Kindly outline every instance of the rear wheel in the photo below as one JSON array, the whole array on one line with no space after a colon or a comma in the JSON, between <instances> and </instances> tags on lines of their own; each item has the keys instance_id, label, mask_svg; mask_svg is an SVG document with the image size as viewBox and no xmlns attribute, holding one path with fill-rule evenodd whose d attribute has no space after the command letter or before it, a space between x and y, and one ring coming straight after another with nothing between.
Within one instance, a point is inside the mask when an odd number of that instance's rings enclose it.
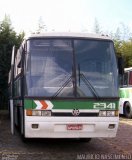
<instances>
[{"instance_id":1,"label":"rear wheel","mask_svg":"<svg viewBox=\"0 0 132 160\"><path fill-rule=\"evenodd\" d=\"M127 118L132 118L132 108L129 102L127 102L124 107L124 113Z\"/></svg>"}]
</instances>

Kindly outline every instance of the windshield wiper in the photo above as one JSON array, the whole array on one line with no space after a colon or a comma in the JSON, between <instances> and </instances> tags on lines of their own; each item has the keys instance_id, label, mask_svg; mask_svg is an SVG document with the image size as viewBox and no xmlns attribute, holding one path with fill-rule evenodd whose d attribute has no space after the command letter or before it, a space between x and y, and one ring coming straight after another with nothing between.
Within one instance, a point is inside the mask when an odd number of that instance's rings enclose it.
<instances>
[{"instance_id":1,"label":"windshield wiper","mask_svg":"<svg viewBox=\"0 0 132 160\"><path fill-rule=\"evenodd\" d=\"M83 81L87 86L96 98L99 98L99 96L95 89L88 79L81 73L80 76L81 77Z\"/></svg>"},{"instance_id":2,"label":"windshield wiper","mask_svg":"<svg viewBox=\"0 0 132 160\"><path fill-rule=\"evenodd\" d=\"M70 76L67 80L59 89L60 90L56 90L58 91L53 95L53 97L57 97L62 90L71 82L72 78L72 76Z\"/></svg>"},{"instance_id":3,"label":"windshield wiper","mask_svg":"<svg viewBox=\"0 0 132 160\"><path fill-rule=\"evenodd\" d=\"M95 97L98 98L99 98L99 96L93 85L91 83L85 76L84 74L80 72L80 65L78 64L79 80L79 87L80 85L80 79L84 80L83 81L90 90Z\"/></svg>"}]
</instances>

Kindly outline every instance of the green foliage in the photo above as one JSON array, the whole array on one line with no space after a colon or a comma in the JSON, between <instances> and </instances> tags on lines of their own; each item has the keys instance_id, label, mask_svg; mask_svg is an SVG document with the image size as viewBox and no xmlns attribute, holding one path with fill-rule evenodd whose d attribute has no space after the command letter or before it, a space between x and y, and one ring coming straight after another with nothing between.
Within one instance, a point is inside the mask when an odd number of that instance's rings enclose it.
<instances>
[{"instance_id":1,"label":"green foliage","mask_svg":"<svg viewBox=\"0 0 132 160\"><path fill-rule=\"evenodd\" d=\"M23 32L18 35L17 34L14 30L11 25L11 21L9 16L5 15L5 16L2 22L0 22L0 96L7 96L8 79L8 74L10 69L10 65L11 59L12 49L13 45L14 45L18 46L21 42L24 36L24 32Z\"/></svg>"},{"instance_id":2,"label":"green foliage","mask_svg":"<svg viewBox=\"0 0 132 160\"><path fill-rule=\"evenodd\" d=\"M129 41L122 41L121 50L122 56L124 57L125 61L125 66L127 67L131 67L132 65L132 40L127 40Z\"/></svg>"},{"instance_id":3,"label":"green foliage","mask_svg":"<svg viewBox=\"0 0 132 160\"><path fill-rule=\"evenodd\" d=\"M122 56L124 58L125 66L126 67L132 67L132 39L131 34L128 28L129 27L124 26L126 25L120 24L122 25L121 27L123 28L118 28L116 32L113 37L115 48L117 56Z\"/></svg>"},{"instance_id":4,"label":"green foliage","mask_svg":"<svg viewBox=\"0 0 132 160\"><path fill-rule=\"evenodd\" d=\"M97 19L95 17L94 26L94 31L97 35L98 34L102 33L101 28Z\"/></svg>"},{"instance_id":5,"label":"green foliage","mask_svg":"<svg viewBox=\"0 0 132 160\"><path fill-rule=\"evenodd\" d=\"M114 43L117 56L122 56L124 59L125 65L124 63L125 68L130 67L132 67L132 40L125 40L127 41L121 40L116 40L115 38Z\"/></svg>"},{"instance_id":6,"label":"green foliage","mask_svg":"<svg viewBox=\"0 0 132 160\"><path fill-rule=\"evenodd\" d=\"M112 39L113 39L116 53L116 55L120 57L120 56L124 58L124 67L132 67L132 34L127 26L122 23L121 22L118 28L117 28L115 33L112 32L110 33L107 32L108 36L109 34ZM95 17L94 26L94 33L99 34L103 34L103 31L101 31L100 25L97 19Z\"/></svg>"},{"instance_id":7,"label":"green foliage","mask_svg":"<svg viewBox=\"0 0 132 160\"><path fill-rule=\"evenodd\" d=\"M42 33L46 31L47 31L47 27L44 22L42 18L43 17L40 17L38 23L38 28L36 32L37 33Z\"/></svg>"},{"instance_id":8,"label":"green foliage","mask_svg":"<svg viewBox=\"0 0 132 160\"><path fill-rule=\"evenodd\" d=\"M123 57L125 65L124 63L124 66L125 68L130 67L132 67L132 34L127 26L125 26L122 22L119 27L117 29L115 33L111 33L111 36L114 42L115 49L117 56L119 56Z\"/></svg>"}]
</instances>

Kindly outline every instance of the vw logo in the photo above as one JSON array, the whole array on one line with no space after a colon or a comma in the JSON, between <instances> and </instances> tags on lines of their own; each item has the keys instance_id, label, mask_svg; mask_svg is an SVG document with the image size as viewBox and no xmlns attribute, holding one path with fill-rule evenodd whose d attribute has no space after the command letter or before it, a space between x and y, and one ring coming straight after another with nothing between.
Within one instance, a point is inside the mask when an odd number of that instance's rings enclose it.
<instances>
[{"instance_id":1,"label":"vw logo","mask_svg":"<svg viewBox=\"0 0 132 160\"><path fill-rule=\"evenodd\" d=\"M78 116L80 114L79 109L73 109L72 114L74 116Z\"/></svg>"}]
</instances>

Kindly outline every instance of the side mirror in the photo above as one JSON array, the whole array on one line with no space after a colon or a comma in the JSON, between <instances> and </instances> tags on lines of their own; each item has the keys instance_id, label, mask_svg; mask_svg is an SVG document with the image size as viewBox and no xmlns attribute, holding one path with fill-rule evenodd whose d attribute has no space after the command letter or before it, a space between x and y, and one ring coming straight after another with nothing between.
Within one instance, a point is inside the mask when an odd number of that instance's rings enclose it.
<instances>
[{"instance_id":1,"label":"side mirror","mask_svg":"<svg viewBox=\"0 0 132 160\"><path fill-rule=\"evenodd\" d=\"M118 57L118 73L121 75L125 74L124 73L124 61L122 57Z\"/></svg>"}]
</instances>

